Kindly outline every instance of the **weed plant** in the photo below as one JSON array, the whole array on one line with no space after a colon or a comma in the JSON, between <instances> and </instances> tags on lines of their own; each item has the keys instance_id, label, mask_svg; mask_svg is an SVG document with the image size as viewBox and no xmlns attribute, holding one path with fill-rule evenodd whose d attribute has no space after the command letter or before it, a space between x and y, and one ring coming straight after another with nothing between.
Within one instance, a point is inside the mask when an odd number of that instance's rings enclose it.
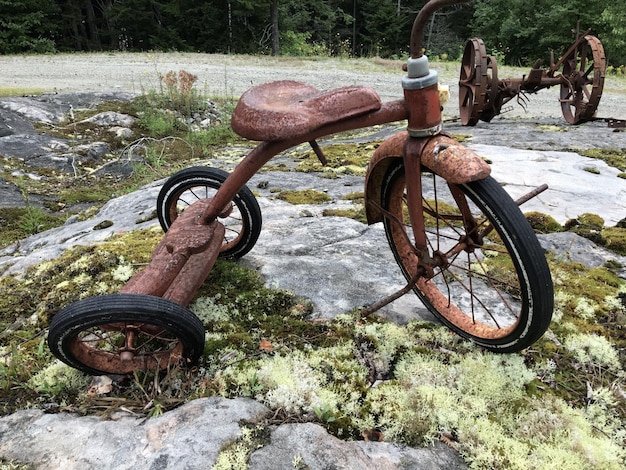
<instances>
[{"instance_id":1,"label":"weed plant","mask_svg":"<svg viewBox=\"0 0 626 470\"><path fill-rule=\"evenodd\" d=\"M31 171L19 162L2 158L2 178L18 186L24 196L25 208L4 209L0 218L0 249L28 236L60 225L75 212L74 208L99 207L112 198L135 190L145 184L166 177L200 158L212 158L217 148L240 140L230 126L230 114L234 108L234 100L223 97L210 101L195 88L197 77L183 70L178 72L169 72L160 78L159 86L128 102L113 101L100 104L90 110L77 110L73 118L62 124L53 126L40 125L38 130L52 136L70 140L74 146L101 140L109 145L110 153L101 161L74 166L74 176L44 169L36 170L46 178L35 180L13 175ZM104 111L113 111L132 115L138 119L132 127L134 140L116 139L107 129L88 122L87 118ZM209 103L217 121L207 128L192 130L188 124L189 118L208 109ZM34 194L46 195L43 207L29 204L28 197ZM125 168L119 175L109 171L112 167Z\"/></svg>"}]
</instances>

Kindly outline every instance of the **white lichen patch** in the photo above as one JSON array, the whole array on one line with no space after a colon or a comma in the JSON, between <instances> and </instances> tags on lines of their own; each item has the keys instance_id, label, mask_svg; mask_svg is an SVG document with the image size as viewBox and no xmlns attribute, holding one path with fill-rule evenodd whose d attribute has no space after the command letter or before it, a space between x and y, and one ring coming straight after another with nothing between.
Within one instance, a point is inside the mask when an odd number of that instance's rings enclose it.
<instances>
[{"instance_id":1,"label":"white lichen patch","mask_svg":"<svg viewBox=\"0 0 626 470\"><path fill-rule=\"evenodd\" d=\"M90 377L79 371L57 360L35 374L28 383L28 386L41 393L58 393L62 391L71 392L76 392L84 390L90 383Z\"/></svg>"},{"instance_id":2,"label":"white lichen patch","mask_svg":"<svg viewBox=\"0 0 626 470\"><path fill-rule=\"evenodd\" d=\"M219 302L220 296L219 294L213 297L200 297L195 300L190 307L191 309L205 325L207 325L213 322L227 322L231 317L231 309L229 306ZM238 315L236 311L234 315Z\"/></svg>"},{"instance_id":3,"label":"white lichen patch","mask_svg":"<svg viewBox=\"0 0 626 470\"><path fill-rule=\"evenodd\" d=\"M605 338L601 336L593 334L578 333L568 336L564 344L565 348L572 354L578 362L585 366L592 367L605 368L613 370L619 370L620 364L618 354L611 343Z\"/></svg>"}]
</instances>

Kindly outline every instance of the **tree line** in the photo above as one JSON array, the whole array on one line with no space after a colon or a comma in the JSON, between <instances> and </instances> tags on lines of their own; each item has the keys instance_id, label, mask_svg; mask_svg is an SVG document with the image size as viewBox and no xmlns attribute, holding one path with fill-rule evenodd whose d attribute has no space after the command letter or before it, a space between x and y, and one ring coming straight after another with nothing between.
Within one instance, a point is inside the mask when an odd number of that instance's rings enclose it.
<instances>
[{"instance_id":1,"label":"tree line","mask_svg":"<svg viewBox=\"0 0 626 470\"><path fill-rule=\"evenodd\" d=\"M426 0L242 0L0 0L0 54L45 53L76 51L144 51L151 50L249 54L404 57L408 52L410 31L415 16ZM553 49L558 56L574 41L573 31L578 25L582 31L589 28L603 42L609 63L616 65L626 64L626 1L603 2L596 0L477 0L472 3L451 7L437 13L428 26L424 43L428 54L456 59L460 57L464 42L471 37L482 37L491 54L511 65L529 65L539 58L546 58Z\"/></svg>"}]
</instances>

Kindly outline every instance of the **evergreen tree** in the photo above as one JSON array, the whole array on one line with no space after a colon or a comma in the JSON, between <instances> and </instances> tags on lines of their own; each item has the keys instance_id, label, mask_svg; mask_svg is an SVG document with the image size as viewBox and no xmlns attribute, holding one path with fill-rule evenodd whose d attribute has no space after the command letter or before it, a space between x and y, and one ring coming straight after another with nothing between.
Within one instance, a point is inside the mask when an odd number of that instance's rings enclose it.
<instances>
[{"instance_id":1,"label":"evergreen tree","mask_svg":"<svg viewBox=\"0 0 626 470\"><path fill-rule=\"evenodd\" d=\"M56 6L54 2L45 0L0 0L0 54L10 54L28 52L52 52L56 49L53 39L57 25L49 20L56 12Z\"/></svg>"}]
</instances>

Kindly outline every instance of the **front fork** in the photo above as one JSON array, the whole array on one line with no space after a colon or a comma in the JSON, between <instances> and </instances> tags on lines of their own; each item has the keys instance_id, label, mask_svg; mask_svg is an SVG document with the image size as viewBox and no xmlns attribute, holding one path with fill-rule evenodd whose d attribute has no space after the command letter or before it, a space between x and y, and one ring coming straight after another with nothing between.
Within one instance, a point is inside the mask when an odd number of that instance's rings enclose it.
<instances>
[{"instance_id":1,"label":"front fork","mask_svg":"<svg viewBox=\"0 0 626 470\"><path fill-rule=\"evenodd\" d=\"M433 272L432 263L427 244L428 243L425 230L425 220L422 208L422 175L421 152L423 151L424 143L423 139L415 139L409 138L406 142L404 152L404 159L407 199L407 207L414 237L413 241L415 250L419 260L419 266L425 269L425 273L426 277L432 277Z\"/></svg>"},{"instance_id":2,"label":"front fork","mask_svg":"<svg viewBox=\"0 0 626 470\"><path fill-rule=\"evenodd\" d=\"M488 165L475 155L452 140L441 135L442 125L442 110L439 94L437 72L430 69L427 57L423 55L417 58L410 58L407 64L407 76L401 81L404 92L404 98L410 110L407 129L408 137L404 146L403 154L406 182L406 194L408 210L414 238L414 248L419 260L419 270L428 278L434 276L434 267L446 267L449 258L447 254L434 251L431 256L425 230L422 194L422 166L425 165L451 183L472 181L488 176L490 171ZM475 224L463 194L451 185L450 189L463 215L463 223L468 234L475 233ZM467 246L473 246L480 241L467 239Z\"/></svg>"}]
</instances>

